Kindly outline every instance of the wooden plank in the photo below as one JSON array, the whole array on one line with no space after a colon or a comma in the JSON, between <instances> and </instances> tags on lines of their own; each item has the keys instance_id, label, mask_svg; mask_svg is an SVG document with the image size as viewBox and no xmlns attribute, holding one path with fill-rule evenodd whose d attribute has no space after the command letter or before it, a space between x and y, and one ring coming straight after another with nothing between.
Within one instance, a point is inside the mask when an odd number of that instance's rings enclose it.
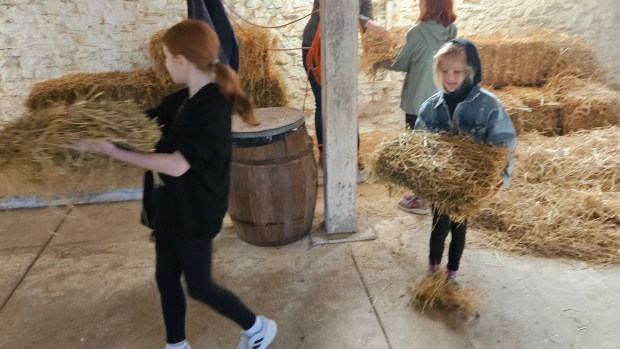
<instances>
[{"instance_id":1,"label":"wooden plank","mask_svg":"<svg viewBox=\"0 0 620 349\"><path fill-rule=\"evenodd\" d=\"M356 214L357 164L357 95L358 47L358 24L359 4L358 0L341 0L337 1L321 1L321 42L322 64L322 101L325 168L324 180L325 216L326 231L330 234L356 231Z\"/></svg>"}]
</instances>

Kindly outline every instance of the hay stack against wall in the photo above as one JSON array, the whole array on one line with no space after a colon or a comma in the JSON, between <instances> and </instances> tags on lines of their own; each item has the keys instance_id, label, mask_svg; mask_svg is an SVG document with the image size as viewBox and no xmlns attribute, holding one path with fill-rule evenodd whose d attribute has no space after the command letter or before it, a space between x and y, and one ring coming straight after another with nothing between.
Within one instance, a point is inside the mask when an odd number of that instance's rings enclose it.
<instances>
[{"instance_id":1,"label":"hay stack against wall","mask_svg":"<svg viewBox=\"0 0 620 349\"><path fill-rule=\"evenodd\" d=\"M492 91L501 101L514 124L518 134L532 132L538 132L548 136L556 136L562 134L563 130L562 126L563 122L563 105L555 95L555 94L546 88L529 87L507 86L501 89Z\"/></svg>"},{"instance_id":2,"label":"hay stack against wall","mask_svg":"<svg viewBox=\"0 0 620 349\"><path fill-rule=\"evenodd\" d=\"M239 42L240 50L240 59L239 76L242 88L252 99L257 108L286 106L288 102L286 87L281 74L274 69L274 60L271 53L267 48L276 47L276 40L271 38L269 32L265 29L252 26L246 26L235 24L234 27Z\"/></svg>"},{"instance_id":3,"label":"hay stack against wall","mask_svg":"<svg viewBox=\"0 0 620 349\"><path fill-rule=\"evenodd\" d=\"M620 184L620 127L611 127L594 130L586 130L559 137L546 137L532 133L520 138L516 153L517 163L510 188L502 191L474 222L475 226L482 228L479 240L482 245L519 254L546 257L578 259L597 264L620 264Z\"/></svg>"},{"instance_id":4,"label":"hay stack against wall","mask_svg":"<svg viewBox=\"0 0 620 349\"><path fill-rule=\"evenodd\" d=\"M100 93L101 97L113 101L131 100L146 109L156 106L168 92L156 76L153 71L146 70L144 71L119 72L85 73L69 75L35 84L25 102L28 110L36 110L46 108L59 103L71 104L77 100L85 98L88 94Z\"/></svg>"},{"instance_id":5,"label":"hay stack against wall","mask_svg":"<svg viewBox=\"0 0 620 349\"><path fill-rule=\"evenodd\" d=\"M607 126L620 125L620 92L614 90L599 82L588 79L583 79L573 75L561 74L552 78L545 87L553 92L562 103L564 116L562 125L563 131L565 134L581 130Z\"/></svg>"},{"instance_id":6,"label":"hay stack against wall","mask_svg":"<svg viewBox=\"0 0 620 349\"><path fill-rule=\"evenodd\" d=\"M144 114L141 107L130 101L113 102L100 97L81 100L71 104L59 104L42 109L31 111L10 123L4 125L5 129L0 132L0 147L3 151L0 155L0 169L4 170L10 167L19 168L24 178L45 180L52 179L56 176L75 171L86 173L111 164L108 157L90 153L79 153L68 148L71 143L81 139L106 139L140 151L151 151L160 136L159 125Z\"/></svg>"},{"instance_id":7,"label":"hay stack against wall","mask_svg":"<svg viewBox=\"0 0 620 349\"><path fill-rule=\"evenodd\" d=\"M415 131L406 133L395 139L387 141L380 145L372 156L373 174L378 180L413 190L421 198L434 204L440 211L449 215L454 221L461 221L477 213L481 208L485 207L496 192L495 188L507 164L508 149L475 143L468 136L452 136L441 133Z\"/></svg>"},{"instance_id":8,"label":"hay stack against wall","mask_svg":"<svg viewBox=\"0 0 620 349\"><path fill-rule=\"evenodd\" d=\"M149 45L149 53L153 68L148 70L121 72L79 73L45 81L34 85L25 101L26 109L35 110L46 108L59 103L71 104L94 93L100 93L102 98L112 101L120 101L131 100L145 109L151 108L159 104L164 97L180 87L173 83L165 67L165 58L163 54L161 38L166 30L161 30L152 36Z\"/></svg>"},{"instance_id":9,"label":"hay stack against wall","mask_svg":"<svg viewBox=\"0 0 620 349\"><path fill-rule=\"evenodd\" d=\"M165 64L165 56L163 52L163 43L162 39L168 27L157 32L151 36L149 44L149 57L152 65L151 70L160 83L165 94L161 97L163 97L183 87L183 86L173 82Z\"/></svg>"},{"instance_id":10,"label":"hay stack against wall","mask_svg":"<svg viewBox=\"0 0 620 349\"><path fill-rule=\"evenodd\" d=\"M541 86L546 83L548 79L560 73L568 72L579 77L600 78L602 73L595 50L584 40L559 31L540 29L523 36L475 36L470 38L478 48L482 64L482 70L483 84L495 88L507 85L522 86Z\"/></svg>"}]
</instances>

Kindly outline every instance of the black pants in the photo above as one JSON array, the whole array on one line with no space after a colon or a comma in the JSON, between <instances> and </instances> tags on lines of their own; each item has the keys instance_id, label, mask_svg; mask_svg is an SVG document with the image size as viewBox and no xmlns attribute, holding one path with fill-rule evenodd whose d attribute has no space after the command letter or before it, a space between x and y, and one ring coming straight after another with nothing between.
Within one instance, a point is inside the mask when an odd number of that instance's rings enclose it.
<instances>
[{"instance_id":1,"label":"black pants","mask_svg":"<svg viewBox=\"0 0 620 349\"><path fill-rule=\"evenodd\" d=\"M442 258L446 237L450 231L452 235L448 254L448 263L447 267L449 271L454 271L458 270L461 257L464 250L467 224L467 220L460 223L450 220L449 216L444 214L439 214L435 207L433 207L433 218L431 235L430 240L430 249L429 258L430 264L440 264Z\"/></svg>"},{"instance_id":2,"label":"black pants","mask_svg":"<svg viewBox=\"0 0 620 349\"><path fill-rule=\"evenodd\" d=\"M307 58L308 50L304 49L302 51L302 59L304 68L308 77L309 82L315 99L315 115L314 119L315 123L315 131L317 139L318 148L322 155L323 149L323 136L322 113L322 97L321 86L316 80L313 73L308 73L308 68L306 58ZM359 151L360 141L359 132L358 131L357 140L357 147Z\"/></svg>"},{"instance_id":3,"label":"black pants","mask_svg":"<svg viewBox=\"0 0 620 349\"><path fill-rule=\"evenodd\" d=\"M185 340L185 322L186 302L180 279L184 273L188 294L193 298L210 306L221 314L236 322L245 330L249 329L255 322L255 315L232 293L214 283L211 278L212 250L212 238L185 240L156 238L155 242L156 248L156 279L161 298L161 302L168 343L175 343Z\"/></svg>"},{"instance_id":4,"label":"black pants","mask_svg":"<svg viewBox=\"0 0 620 349\"><path fill-rule=\"evenodd\" d=\"M406 118L406 127L411 130L413 130L417 119L417 115L415 114L405 114Z\"/></svg>"}]
</instances>

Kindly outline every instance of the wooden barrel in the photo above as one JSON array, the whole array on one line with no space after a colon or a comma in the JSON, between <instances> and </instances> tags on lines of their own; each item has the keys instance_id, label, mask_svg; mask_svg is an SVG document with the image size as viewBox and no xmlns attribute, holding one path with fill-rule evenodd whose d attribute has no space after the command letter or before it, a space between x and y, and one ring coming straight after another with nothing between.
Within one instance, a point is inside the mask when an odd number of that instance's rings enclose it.
<instances>
[{"instance_id":1,"label":"wooden barrel","mask_svg":"<svg viewBox=\"0 0 620 349\"><path fill-rule=\"evenodd\" d=\"M234 118L232 129L234 146L231 170L231 183L228 212L232 220L235 232L243 240L251 244L263 246L283 245L299 239L310 231L314 214L317 191L317 169L312 150L312 141L306 130L303 112L297 109L277 107L256 109L255 113L261 124L256 127L247 126L238 118Z\"/></svg>"}]
</instances>

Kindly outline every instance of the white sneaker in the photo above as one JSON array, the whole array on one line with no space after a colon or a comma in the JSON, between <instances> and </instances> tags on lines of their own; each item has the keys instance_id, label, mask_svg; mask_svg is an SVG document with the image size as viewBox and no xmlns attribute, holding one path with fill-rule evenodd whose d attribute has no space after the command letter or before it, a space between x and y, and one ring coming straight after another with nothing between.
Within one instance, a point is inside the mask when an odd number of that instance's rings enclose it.
<instances>
[{"instance_id":1,"label":"white sneaker","mask_svg":"<svg viewBox=\"0 0 620 349\"><path fill-rule=\"evenodd\" d=\"M163 349L191 349L191 348L188 342L186 341L182 344L176 345L170 344L166 344L165 348Z\"/></svg>"},{"instance_id":2,"label":"white sneaker","mask_svg":"<svg viewBox=\"0 0 620 349\"><path fill-rule=\"evenodd\" d=\"M267 348L273 341L277 333L277 326L276 322L265 317L259 314L258 318L260 318L262 322L263 326L258 332L251 336L248 336L242 332L241 340L237 348L238 349L263 349Z\"/></svg>"}]
</instances>

